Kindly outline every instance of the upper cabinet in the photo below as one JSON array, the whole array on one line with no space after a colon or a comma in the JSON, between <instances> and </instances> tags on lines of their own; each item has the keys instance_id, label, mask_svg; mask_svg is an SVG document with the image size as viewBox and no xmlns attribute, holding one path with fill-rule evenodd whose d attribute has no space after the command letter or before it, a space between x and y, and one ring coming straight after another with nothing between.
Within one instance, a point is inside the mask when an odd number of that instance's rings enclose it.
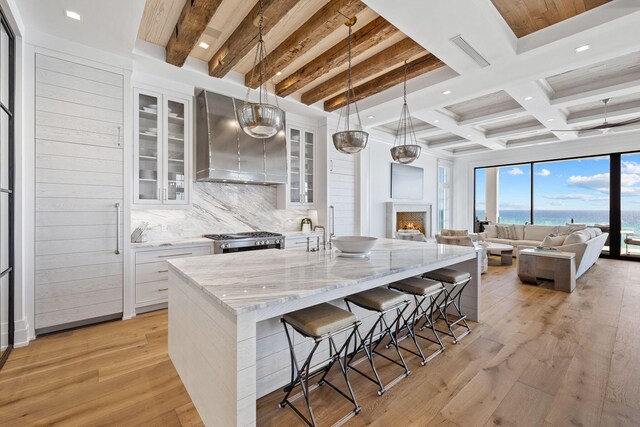
<instances>
[{"instance_id":1,"label":"upper cabinet","mask_svg":"<svg viewBox=\"0 0 640 427\"><path fill-rule=\"evenodd\" d=\"M188 178L190 173L191 109L191 100L142 89L135 89L134 94L134 160L135 164L134 191L134 204L143 205L185 205L189 203L189 191Z\"/></svg>"},{"instance_id":2,"label":"upper cabinet","mask_svg":"<svg viewBox=\"0 0 640 427\"><path fill-rule=\"evenodd\" d=\"M315 204L315 197L314 192L315 182L316 134L316 130L309 127L300 126L290 123L287 127L287 136L289 159L288 169L289 173L288 181L286 189L279 189L279 207L292 209L303 208L313 208Z\"/></svg>"}]
</instances>

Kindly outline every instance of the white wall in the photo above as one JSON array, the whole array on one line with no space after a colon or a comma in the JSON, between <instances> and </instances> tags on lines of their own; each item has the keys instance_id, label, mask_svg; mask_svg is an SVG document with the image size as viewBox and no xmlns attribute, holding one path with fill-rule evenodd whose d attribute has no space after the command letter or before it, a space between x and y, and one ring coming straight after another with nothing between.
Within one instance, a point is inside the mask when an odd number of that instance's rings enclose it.
<instances>
[{"instance_id":1,"label":"white wall","mask_svg":"<svg viewBox=\"0 0 640 427\"><path fill-rule=\"evenodd\" d=\"M540 161L605 154L617 152L640 151L640 135L636 133L625 133L599 136L575 141L563 141L543 145L483 152L473 155L456 157L454 161L454 183L453 228L473 229L474 178L474 168L534 161Z\"/></svg>"},{"instance_id":2,"label":"white wall","mask_svg":"<svg viewBox=\"0 0 640 427\"><path fill-rule=\"evenodd\" d=\"M436 228L437 212L437 179L438 157L431 153L423 146L421 157L410 165L424 168L423 196L421 200L391 199L391 165L393 161L389 151L393 144L393 137L380 132L368 131L371 133L368 146L363 153L362 180L364 184L362 188L363 193L362 198L363 208L368 209L363 215L369 227L364 227L363 233L377 237L386 237L386 202L428 203L432 205L432 228Z\"/></svg>"}]
</instances>

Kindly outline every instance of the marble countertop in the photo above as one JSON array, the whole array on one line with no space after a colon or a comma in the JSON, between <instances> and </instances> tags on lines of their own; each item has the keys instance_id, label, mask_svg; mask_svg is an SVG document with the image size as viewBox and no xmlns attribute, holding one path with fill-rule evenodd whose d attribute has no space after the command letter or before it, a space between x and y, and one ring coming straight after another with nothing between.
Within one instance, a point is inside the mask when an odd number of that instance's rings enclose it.
<instances>
[{"instance_id":1,"label":"marble countertop","mask_svg":"<svg viewBox=\"0 0 640 427\"><path fill-rule=\"evenodd\" d=\"M204 296L222 305L236 315L305 297L416 269L427 271L432 266L465 261L476 257L476 249L467 247L380 238L367 259L338 257L336 251L307 252L294 250L290 251L276 249L185 258L168 261L171 269L203 292Z\"/></svg>"}]
</instances>

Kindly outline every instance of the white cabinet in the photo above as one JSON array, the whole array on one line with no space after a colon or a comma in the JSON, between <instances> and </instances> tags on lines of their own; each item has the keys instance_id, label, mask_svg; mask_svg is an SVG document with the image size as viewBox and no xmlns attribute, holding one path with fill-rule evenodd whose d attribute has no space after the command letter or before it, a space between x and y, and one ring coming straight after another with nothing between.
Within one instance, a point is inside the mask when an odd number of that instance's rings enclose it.
<instances>
[{"instance_id":1,"label":"white cabinet","mask_svg":"<svg viewBox=\"0 0 640 427\"><path fill-rule=\"evenodd\" d=\"M189 203L189 187L187 178L190 173L191 125L191 100L142 89L134 89L134 109L135 113L134 128L134 205L185 205Z\"/></svg>"},{"instance_id":2,"label":"white cabinet","mask_svg":"<svg viewBox=\"0 0 640 427\"><path fill-rule=\"evenodd\" d=\"M285 190L283 187L279 191L279 207L295 209L304 208L314 208L315 204L315 196L316 146L317 142L316 137L316 130L308 127L299 126L291 123L287 126L288 162L288 182Z\"/></svg>"},{"instance_id":3,"label":"white cabinet","mask_svg":"<svg viewBox=\"0 0 640 427\"><path fill-rule=\"evenodd\" d=\"M182 246L167 248L160 247L137 249L135 253L134 284L135 282L135 307L137 312L141 312L159 308L157 305L166 303L168 296L168 271L167 260L171 259L195 256L209 255L213 253L211 244L207 243L202 245Z\"/></svg>"}]
</instances>

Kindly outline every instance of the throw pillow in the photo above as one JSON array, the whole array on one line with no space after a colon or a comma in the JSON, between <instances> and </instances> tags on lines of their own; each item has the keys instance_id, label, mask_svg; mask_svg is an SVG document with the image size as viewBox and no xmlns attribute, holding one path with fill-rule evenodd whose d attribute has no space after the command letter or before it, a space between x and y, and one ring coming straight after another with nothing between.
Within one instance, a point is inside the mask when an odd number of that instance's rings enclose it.
<instances>
[{"instance_id":1,"label":"throw pillow","mask_svg":"<svg viewBox=\"0 0 640 427\"><path fill-rule=\"evenodd\" d=\"M577 231L567 236L565 240L563 245L567 245L587 242L589 239L589 235L586 233L582 231Z\"/></svg>"},{"instance_id":2,"label":"throw pillow","mask_svg":"<svg viewBox=\"0 0 640 427\"><path fill-rule=\"evenodd\" d=\"M542 247L552 247L561 246L565 243L566 236L563 235L559 236L549 235L544 238L544 239L541 244Z\"/></svg>"},{"instance_id":3,"label":"throw pillow","mask_svg":"<svg viewBox=\"0 0 640 427\"><path fill-rule=\"evenodd\" d=\"M496 227L498 238L502 239L515 240L517 239L516 230L514 225L510 224L511 225L496 225Z\"/></svg>"}]
</instances>

